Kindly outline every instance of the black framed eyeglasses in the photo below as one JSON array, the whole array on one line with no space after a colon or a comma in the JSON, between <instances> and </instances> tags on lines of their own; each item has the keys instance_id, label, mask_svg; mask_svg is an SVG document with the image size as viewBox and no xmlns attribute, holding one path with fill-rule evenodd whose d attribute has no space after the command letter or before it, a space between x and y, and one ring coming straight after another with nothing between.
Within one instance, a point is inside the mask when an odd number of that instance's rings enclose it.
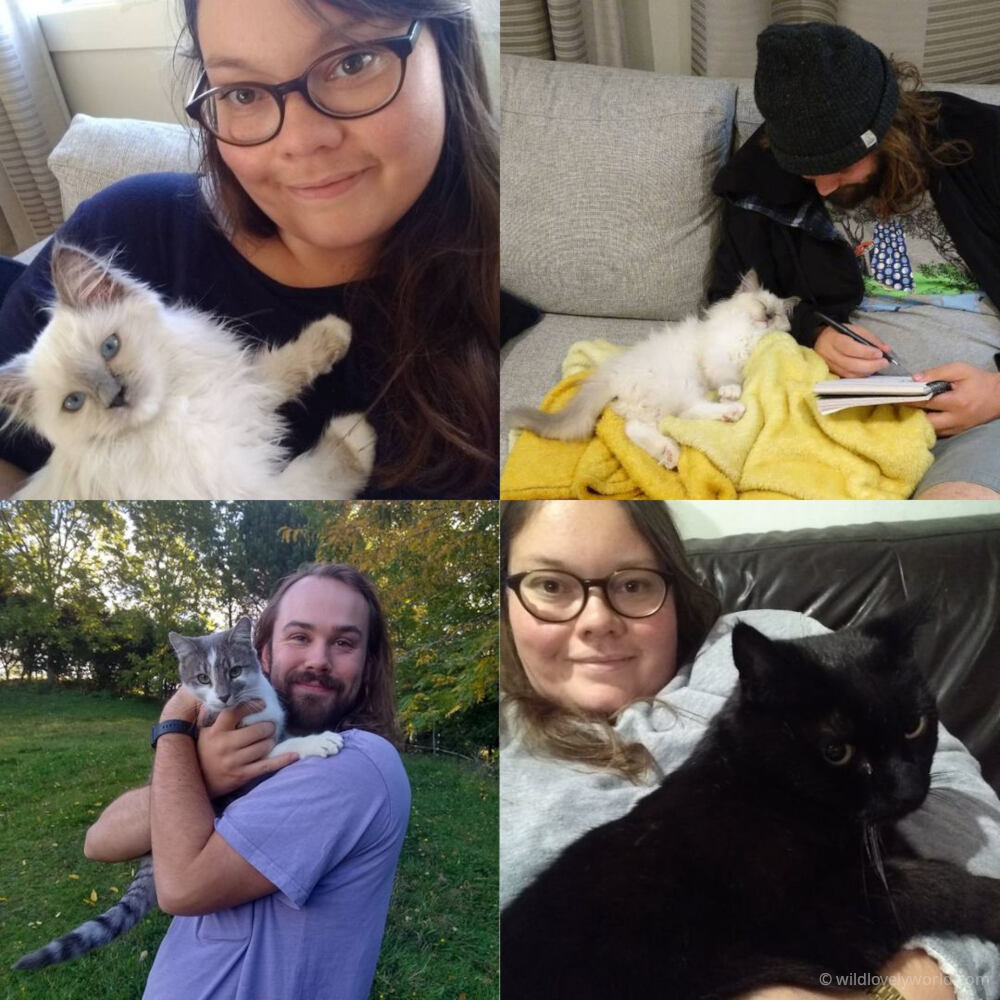
<instances>
[{"instance_id":1,"label":"black framed eyeglasses","mask_svg":"<svg viewBox=\"0 0 1000 1000\"><path fill-rule=\"evenodd\" d=\"M672 582L671 576L657 570L642 568L623 568L601 579L585 579L564 571L547 569L527 571L508 576L505 583L515 593L523 607L532 615L542 621L555 623L568 622L581 614L590 596L591 587L600 589L607 604L617 613L628 618L644 618L655 614L664 604Z\"/></svg>"},{"instance_id":2,"label":"black framed eyeglasses","mask_svg":"<svg viewBox=\"0 0 1000 1000\"><path fill-rule=\"evenodd\" d=\"M336 49L319 57L298 78L274 85L252 82L233 82L203 90L208 81L206 72L202 73L185 108L187 114L202 124L220 141L239 146L252 146L268 142L278 134L283 124L287 94L298 92L317 112L333 118L354 119L374 114L392 102L402 88L408 56L412 53L423 23L415 18L404 35L382 38Z\"/></svg>"}]
</instances>

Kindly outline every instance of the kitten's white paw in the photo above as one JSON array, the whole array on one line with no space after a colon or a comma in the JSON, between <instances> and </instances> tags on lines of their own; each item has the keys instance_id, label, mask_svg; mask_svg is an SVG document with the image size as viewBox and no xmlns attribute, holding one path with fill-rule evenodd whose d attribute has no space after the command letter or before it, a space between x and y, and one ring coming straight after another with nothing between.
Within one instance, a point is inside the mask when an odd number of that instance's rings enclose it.
<instances>
[{"instance_id":1,"label":"kitten's white paw","mask_svg":"<svg viewBox=\"0 0 1000 1000\"><path fill-rule=\"evenodd\" d=\"M339 734L328 730L321 733L300 738L305 742L298 752L302 756L310 756L327 757L335 755L343 748L343 737Z\"/></svg>"},{"instance_id":2,"label":"kitten's white paw","mask_svg":"<svg viewBox=\"0 0 1000 1000\"><path fill-rule=\"evenodd\" d=\"M678 445L672 441L668 441L663 447L658 460L661 465L668 469L675 469L678 463L680 454L680 449Z\"/></svg>"},{"instance_id":3,"label":"kitten's white paw","mask_svg":"<svg viewBox=\"0 0 1000 1000\"><path fill-rule=\"evenodd\" d=\"M330 366L340 360L347 352L351 339L351 327L346 321L331 314L309 324L299 336L306 341L323 359Z\"/></svg>"},{"instance_id":4,"label":"kitten's white paw","mask_svg":"<svg viewBox=\"0 0 1000 1000\"><path fill-rule=\"evenodd\" d=\"M374 430L361 413L352 413L333 418L329 421L317 446L317 450L322 449L329 453L333 453L342 464L346 464L356 473L363 478L360 485L363 486L372 470L375 456L376 434Z\"/></svg>"},{"instance_id":5,"label":"kitten's white paw","mask_svg":"<svg viewBox=\"0 0 1000 1000\"><path fill-rule=\"evenodd\" d=\"M740 420L745 413L746 407L740 403L734 403L723 411L721 419L726 422L736 422Z\"/></svg>"},{"instance_id":6,"label":"kitten's white paw","mask_svg":"<svg viewBox=\"0 0 1000 1000\"><path fill-rule=\"evenodd\" d=\"M738 384L728 384L718 387L718 398L721 400L737 400L741 398L742 392L742 386Z\"/></svg>"}]
</instances>

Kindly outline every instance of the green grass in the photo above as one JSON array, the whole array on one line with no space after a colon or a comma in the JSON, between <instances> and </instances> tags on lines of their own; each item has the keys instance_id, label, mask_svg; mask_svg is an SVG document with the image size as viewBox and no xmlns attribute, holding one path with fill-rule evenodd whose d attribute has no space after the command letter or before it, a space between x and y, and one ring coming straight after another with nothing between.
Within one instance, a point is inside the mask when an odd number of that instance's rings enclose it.
<instances>
[{"instance_id":1,"label":"green grass","mask_svg":"<svg viewBox=\"0 0 1000 1000\"><path fill-rule=\"evenodd\" d=\"M132 866L88 862L82 855L83 834L105 805L121 791L147 781L151 760L147 733L159 710L155 704L66 690L48 693L38 686L0 683L0 999L5 1000L129 1000L140 997L157 947L170 919L157 910L118 941L76 961L36 972L12 973L9 966L19 957L105 909L129 883ZM497 889L497 782L494 774L448 758L408 754L403 757L413 791L413 806L371 997L429 1000L495 1000L498 996Z\"/></svg>"}]
</instances>

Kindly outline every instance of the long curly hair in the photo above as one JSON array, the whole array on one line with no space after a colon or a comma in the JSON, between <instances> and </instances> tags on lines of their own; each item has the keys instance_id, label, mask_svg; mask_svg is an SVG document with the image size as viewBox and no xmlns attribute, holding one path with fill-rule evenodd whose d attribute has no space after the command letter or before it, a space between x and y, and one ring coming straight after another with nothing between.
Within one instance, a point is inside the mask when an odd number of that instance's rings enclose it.
<instances>
[{"instance_id":1,"label":"long curly hair","mask_svg":"<svg viewBox=\"0 0 1000 1000\"><path fill-rule=\"evenodd\" d=\"M393 463L375 468L375 485L387 488L407 484L429 494L467 498L494 493L499 454L498 340L499 336L499 182L498 130L489 108L489 89L469 0L299 0L307 7L333 6L357 16L424 20L438 47L446 105L445 141L435 172L420 197L384 239L373 268L376 279L348 286L344 319L382 349L384 373L375 404L386 398L379 436L387 439ZM217 139L201 128L202 171L224 230L262 239L275 235L277 227L248 196L220 156ZM186 52L198 74L203 65L197 30L198 0L184 0Z\"/></svg>"},{"instance_id":2,"label":"long curly hair","mask_svg":"<svg viewBox=\"0 0 1000 1000\"><path fill-rule=\"evenodd\" d=\"M505 585L512 543L542 501L506 501L501 504L500 580L501 584L500 673L501 709L505 725L515 726L526 745L549 756L617 772L636 782L656 766L651 754L640 742L628 743L619 736L610 721L568 710L539 695L530 683L516 649L509 618L509 589ZM719 600L696 576L685 555L683 544L665 504L657 501L624 501L620 502L635 529L654 551L662 570L671 574L677 621L677 665L691 660L719 615Z\"/></svg>"},{"instance_id":3,"label":"long curly hair","mask_svg":"<svg viewBox=\"0 0 1000 1000\"><path fill-rule=\"evenodd\" d=\"M949 167L965 161L973 155L971 144L965 140L942 139L938 130L941 100L921 91L922 83L920 72L914 64L889 58L889 62L896 76L900 92L899 104L890 126L877 148L880 155L881 184L873 202L873 210L883 219L908 211L915 207L928 186L932 167Z\"/></svg>"}]
</instances>

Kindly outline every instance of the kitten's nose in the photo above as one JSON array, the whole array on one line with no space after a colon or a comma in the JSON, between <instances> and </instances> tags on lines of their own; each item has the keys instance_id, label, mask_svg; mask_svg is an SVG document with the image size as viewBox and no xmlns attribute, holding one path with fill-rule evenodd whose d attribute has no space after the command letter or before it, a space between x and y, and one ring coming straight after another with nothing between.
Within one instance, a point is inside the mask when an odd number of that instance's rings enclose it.
<instances>
[{"instance_id":1,"label":"kitten's nose","mask_svg":"<svg viewBox=\"0 0 1000 1000\"><path fill-rule=\"evenodd\" d=\"M108 405L112 408L119 407L126 405L126 393L125 388L123 385L118 392L110 402Z\"/></svg>"},{"instance_id":2,"label":"kitten's nose","mask_svg":"<svg viewBox=\"0 0 1000 1000\"><path fill-rule=\"evenodd\" d=\"M227 703L231 696L229 692L224 694L219 694L218 699L223 703Z\"/></svg>"}]
</instances>

